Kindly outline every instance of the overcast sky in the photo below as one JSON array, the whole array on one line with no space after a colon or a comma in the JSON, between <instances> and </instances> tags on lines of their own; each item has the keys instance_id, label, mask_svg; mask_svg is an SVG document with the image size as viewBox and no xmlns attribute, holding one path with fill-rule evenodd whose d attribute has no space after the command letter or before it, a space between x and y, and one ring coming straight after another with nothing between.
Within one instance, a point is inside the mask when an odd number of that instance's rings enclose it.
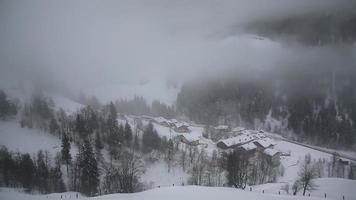
<instances>
[{"instance_id":1,"label":"overcast sky","mask_svg":"<svg viewBox=\"0 0 356 200\"><path fill-rule=\"evenodd\" d=\"M78 0L72 1L0 0L0 85L5 86L7 81L16 82L20 80L36 81L47 85L78 89L104 85L127 83L145 79L155 79L178 78L183 80L198 76L223 73L230 69L260 68L266 70L299 62L312 63L355 63L355 47L351 44L341 47L311 47L295 44L285 44L267 39L260 40L243 32L242 25L255 20L269 18L279 18L306 13L329 12L349 12L355 8L355 1L339 0L276 0L270 1L260 0L244 1L240 0L192 1L142 0L114 1L106 0L90 1Z\"/></svg>"}]
</instances>

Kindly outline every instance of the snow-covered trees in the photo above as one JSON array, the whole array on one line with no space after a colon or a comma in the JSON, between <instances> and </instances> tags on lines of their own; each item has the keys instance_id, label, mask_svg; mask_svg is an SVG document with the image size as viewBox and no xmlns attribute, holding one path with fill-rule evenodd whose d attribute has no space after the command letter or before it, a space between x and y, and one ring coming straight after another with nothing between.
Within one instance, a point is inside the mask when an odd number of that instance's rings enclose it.
<instances>
[{"instance_id":1,"label":"snow-covered trees","mask_svg":"<svg viewBox=\"0 0 356 200\"><path fill-rule=\"evenodd\" d=\"M52 100L42 95L44 94L35 94L32 98L31 102L27 104L25 104L21 114L21 120L20 122L22 127L37 128L47 131L49 131L50 127L51 120L55 119L54 118L54 112L53 108L54 104Z\"/></svg>"},{"instance_id":2,"label":"snow-covered trees","mask_svg":"<svg viewBox=\"0 0 356 200\"><path fill-rule=\"evenodd\" d=\"M131 193L137 191L139 183L139 176L143 173L144 169L143 167L143 163L141 159L138 155L131 153L127 152L123 152L123 153L118 162L118 166L113 166L109 168L106 172L104 179L103 185L105 193L118 193L116 192L125 193Z\"/></svg>"},{"instance_id":3,"label":"snow-covered trees","mask_svg":"<svg viewBox=\"0 0 356 200\"><path fill-rule=\"evenodd\" d=\"M40 150L37 155L32 158L29 154L13 153L8 151L5 147L1 147L0 152L0 178L0 185L8 187L22 187L29 191L36 190L42 193L61 192L65 191L65 188L60 167L60 163L57 161L54 167L51 166L50 161L51 160L49 152L44 152Z\"/></svg>"},{"instance_id":4,"label":"snow-covered trees","mask_svg":"<svg viewBox=\"0 0 356 200\"><path fill-rule=\"evenodd\" d=\"M194 185L204 185L204 177L207 173L207 168L208 160L207 155L204 149L201 149L201 150L196 157L193 163L191 168L191 172L190 183Z\"/></svg>"},{"instance_id":5,"label":"snow-covered trees","mask_svg":"<svg viewBox=\"0 0 356 200\"><path fill-rule=\"evenodd\" d=\"M79 169L79 173L77 173L79 181L79 191L89 196L92 196L96 194L98 190L99 180L99 173L98 164L95 157L92 146L89 140L85 140L83 145L80 148L79 152L77 156L77 162Z\"/></svg>"},{"instance_id":6,"label":"snow-covered trees","mask_svg":"<svg viewBox=\"0 0 356 200\"><path fill-rule=\"evenodd\" d=\"M248 178L248 168L249 162L248 164L248 159L245 155L241 154L237 151L233 151L232 153L227 154L226 161L226 165L228 185L238 188L240 188L244 189L246 186Z\"/></svg>"}]
</instances>

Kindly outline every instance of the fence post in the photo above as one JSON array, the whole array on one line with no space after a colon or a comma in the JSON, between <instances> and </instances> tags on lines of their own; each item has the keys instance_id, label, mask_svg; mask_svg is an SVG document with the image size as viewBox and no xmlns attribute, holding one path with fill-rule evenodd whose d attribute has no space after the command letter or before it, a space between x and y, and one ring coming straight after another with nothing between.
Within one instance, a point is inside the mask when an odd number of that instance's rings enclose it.
<instances>
[{"instance_id":1,"label":"fence post","mask_svg":"<svg viewBox=\"0 0 356 200\"><path fill-rule=\"evenodd\" d=\"M278 193L280 196L280 191Z\"/></svg>"},{"instance_id":2,"label":"fence post","mask_svg":"<svg viewBox=\"0 0 356 200\"><path fill-rule=\"evenodd\" d=\"M327 195L326 194L325 192L324 195L325 199Z\"/></svg>"},{"instance_id":3,"label":"fence post","mask_svg":"<svg viewBox=\"0 0 356 200\"><path fill-rule=\"evenodd\" d=\"M252 191L252 187L250 187L250 191Z\"/></svg>"},{"instance_id":4,"label":"fence post","mask_svg":"<svg viewBox=\"0 0 356 200\"><path fill-rule=\"evenodd\" d=\"M343 194L343 200L345 200L345 196Z\"/></svg>"},{"instance_id":5,"label":"fence post","mask_svg":"<svg viewBox=\"0 0 356 200\"><path fill-rule=\"evenodd\" d=\"M262 193L264 193L264 190L262 190Z\"/></svg>"}]
</instances>

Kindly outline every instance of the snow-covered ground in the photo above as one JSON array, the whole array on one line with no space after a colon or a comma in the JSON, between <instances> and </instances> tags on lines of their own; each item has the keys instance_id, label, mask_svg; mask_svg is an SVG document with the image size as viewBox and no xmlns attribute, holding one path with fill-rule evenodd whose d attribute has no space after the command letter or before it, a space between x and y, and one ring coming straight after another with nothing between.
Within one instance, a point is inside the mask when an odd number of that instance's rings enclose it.
<instances>
[{"instance_id":1,"label":"snow-covered ground","mask_svg":"<svg viewBox=\"0 0 356 200\"><path fill-rule=\"evenodd\" d=\"M54 157L61 149L61 142L60 138L54 136L46 132L37 129L21 128L18 122L12 121L0 121L0 144L5 146L11 151L16 151L24 153L36 154L40 150L46 150L50 152ZM74 156L77 152L77 148L72 144L71 152Z\"/></svg>"},{"instance_id":2,"label":"snow-covered ground","mask_svg":"<svg viewBox=\"0 0 356 200\"><path fill-rule=\"evenodd\" d=\"M54 101L55 105L55 107L57 110L61 108L68 114L70 114L79 110L85 106L72 100L63 96L58 95L54 94L48 94L48 98L49 97Z\"/></svg>"},{"instance_id":3,"label":"snow-covered ground","mask_svg":"<svg viewBox=\"0 0 356 200\"><path fill-rule=\"evenodd\" d=\"M192 131L188 133L181 133L175 132L172 128L166 127L156 123L153 124L153 125L160 137L166 136L168 139L180 135L184 135L185 138L190 141L194 141L199 140L202 138L203 128L194 126L189 126L189 129Z\"/></svg>"},{"instance_id":4,"label":"snow-covered ground","mask_svg":"<svg viewBox=\"0 0 356 200\"><path fill-rule=\"evenodd\" d=\"M278 181L281 182L294 182L298 176L297 174L300 167L300 165L304 159L306 154L310 154L312 159L324 159L328 160L332 159L330 154L319 151L312 149L299 145L284 141L280 140L281 141L277 141L277 143L275 147L274 148L279 151L286 153L290 153L290 156L281 156L281 164L284 166L285 170L284 176L280 177L279 177Z\"/></svg>"},{"instance_id":5,"label":"snow-covered ground","mask_svg":"<svg viewBox=\"0 0 356 200\"><path fill-rule=\"evenodd\" d=\"M316 189L310 192L307 192L307 197L309 194L313 197L319 197L324 198L325 192L328 199L338 199L342 200L342 196L344 196L346 200L356 200L356 190L355 192L356 185L356 181L352 180L337 178L319 178L314 180L315 185L317 186ZM260 193L264 190L265 193L272 194L278 194L279 190L283 195L287 193L280 188L286 184L284 183L268 183L266 184L258 185L253 187L253 191ZM291 188L291 184L289 193L292 193ZM300 191L297 195L301 195Z\"/></svg>"},{"instance_id":6,"label":"snow-covered ground","mask_svg":"<svg viewBox=\"0 0 356 200\"><path fill-rule=\"evenodd\" d=\"M46 195L42 195L36 194L38 195L27 194L22 192L21 189L9 188L0 188L0 199L3 200L39 200L43 199L50 200L71 199L76 199L76 195L78 194L78 199L82 199L86 198L84 197L80 194L76 192L55 193L54 193Z\"/></svg>"},{"instance_id":7,"label":"snow-covered ground","mask_svg":"<svg viewBox=\"0 0 356 200\"><path fill-rule=\"evenodd\" d=\"M61 108L68 114L72 113L78 110L83 107L85 106L71 99L59 94L48 92L44 92L43 95L53 101L55 105L54 109L58 110ZM15 100L21 102L22 104L31 100L33 96L33 88L6 88L5 91L8 96L9 99Z\"/></svg>"},{"instance_id":8,"label":"snow-covered ground","mask_svg":"<svg viewBox=\"0 0 356 200\"><path fill-rule=\"evenodd\" d=\"M31 153L29 154L36 153L40 149L49 151L53 155L60 150L61 140L58 138L45 132L35 129L21 128L18 122L12 121L8 122L0 121L0 135L1 139L0 141L0 145L4 145L11 151L18 151L24 153Z\"/></svg>"},{"instance_id":9,"label":"snow-covered ground","mask_svg":"<svg viewBox=\"0 0 356 200\"><path fill-rule=\"evenodd\" d=\"M260 200L302 200L306 199L311 200L318 200L324 198L312 197L295 196L287 195L282 195L257 192L252 192L231 188L211 187L189 186L177 186L173 187L165 187L157 188L150 190L142 192L129 194L114 194L95 197L89 198L87 199L106 200L115 200L119 199L130 200L193 200L202 199L206 200L229 199L237 199ZM61 194L63 199L75 199L75 194L77 193L69 192L60 194L40 195L31 195L27 194L19 193L11 189L4 188L3 187L0 193L0 199L13 200L39 200L43 199L50 200L54 200L61 199ZM83 197L79 197L79 199L83 199Z\"/></svg>"},{"instance_id":10,"label":"snow-covered ground","mask_svg":"<svg viewBox=\"0 0 356 200\"><path fill-rule=\"evenodd\" d=\"M168 173L168 168L167 163L161 160L151 165L147 166L146 171L141 177L141 181L145 182L147 184L151 184L152 187L163 186L172 186L173 184L177 186L182 184L182 183L186 184L189 177L187 173L183 171L181 166L175 166L171 167L170 171Z\"/></svg>"}]
</instances>

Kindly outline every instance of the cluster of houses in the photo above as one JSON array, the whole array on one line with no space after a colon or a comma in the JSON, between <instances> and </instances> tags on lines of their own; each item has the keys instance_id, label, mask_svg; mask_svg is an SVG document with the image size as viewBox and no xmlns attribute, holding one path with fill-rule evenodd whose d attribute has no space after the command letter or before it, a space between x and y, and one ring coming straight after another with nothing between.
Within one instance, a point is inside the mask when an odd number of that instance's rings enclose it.
<instances>
[{"instance_id":1,"label":"cluster of houses","mask_svg":"<svg viewBox=\"0 0 356 200\"><path fill-rule=\"evenodd\" d=\"M266 136L263 131L249 130L241 127L237 127L231 130L228 126L219 125L221 126L214 127L216 131L226 132L233 137L222 139L217 142L217 147L223 150L237 150L242 153L250 157L254 156L256 153L260 153L265 156L269 158L274 163L279 163L281 152L274 149L276 142L272 139Z\"/></svg>"},{"instance_id":2,"label":"cluster of houses","mask_svg":"<svg viewBox=\"0 0 356 200\"><path fill-rule=\"evenodd\" d=\"M168 120L163 117L155 117L157 118L152 118L151 120L156 123L166 127L172 128L175 132L180 133L190 133L189 124L185 122L181 122L175 119Z\"/></svg>"},{"instance_id":3,"label":"cluster of houses","mask_svg":"<svg viewBox=\"0 0 356 200\"><path fill-rule=\"evenodd\" d=\"M181 122L176 119L166 119L163 117L154 117L145 115L139 116L135 116L131 115L130 117L131 117L134 119L144 120L161 125L165 127L167 127L172 128L175 132L180 133L188 133L192 131L189 128L190 125L189 124L185 122Z\"/></svg>"}]
</instances>

